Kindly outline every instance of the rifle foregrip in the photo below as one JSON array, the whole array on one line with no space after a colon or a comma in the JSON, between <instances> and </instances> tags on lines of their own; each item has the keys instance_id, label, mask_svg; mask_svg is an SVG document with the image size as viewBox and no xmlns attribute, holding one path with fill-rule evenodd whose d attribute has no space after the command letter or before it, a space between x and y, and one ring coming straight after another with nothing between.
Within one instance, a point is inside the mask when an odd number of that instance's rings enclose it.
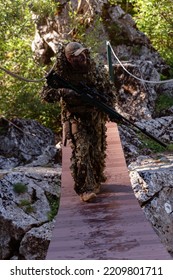
<instances>
[{"instance_id":1,"label":"rifle foregrip","mask_svg":"<svg viewBox=\"0 0 173 280\"><path fill-rule=\"evenodd\" d=\"M47 82L48 86L49 86L56 89L63 88L69 88L69 89L71 88L69 84L58 75L55 71L51 71L46 77Z\"/></svg>"}]
</instances>

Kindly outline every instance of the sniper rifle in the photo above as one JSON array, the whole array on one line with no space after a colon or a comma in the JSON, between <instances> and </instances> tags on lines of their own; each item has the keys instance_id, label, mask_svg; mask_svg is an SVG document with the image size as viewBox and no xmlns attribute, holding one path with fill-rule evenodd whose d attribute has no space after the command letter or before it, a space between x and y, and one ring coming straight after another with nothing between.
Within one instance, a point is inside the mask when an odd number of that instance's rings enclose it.
<instances>
[{"instance_id":1,"label":"sniper rifle","mask_svg":"<svg viewBox=\"0 0 173 280\"><path fill-rule=\"evenodd\" d=\"M114 109L103 102L99 99L102 99L102 95L95 90L81 83L79 89L78 87L73 85L64 79L56 73L54 71L50 71L46 77L47 81L47 84L53 88L67 88L75 91L80 97L83 101L88 103L96 107L101 110L109 116L110 120L117 123L121 123L126 125L128 124L133 127L134 127L153 140L165 148L167 147L167 145L144 129L133 123L126 118L120 114Z\"/></svg>"}]
</instances>

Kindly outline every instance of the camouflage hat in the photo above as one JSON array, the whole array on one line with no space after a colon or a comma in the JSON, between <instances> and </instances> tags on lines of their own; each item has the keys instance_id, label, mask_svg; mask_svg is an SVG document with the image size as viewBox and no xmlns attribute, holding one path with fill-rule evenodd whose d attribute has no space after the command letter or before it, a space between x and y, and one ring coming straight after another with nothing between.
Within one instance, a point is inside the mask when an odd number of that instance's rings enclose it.
<instances>
[{"instance_id":1,"label":"camouflage hat","mask_svg":"<svg viewBox=\"0 0 173 280\"><path fill-rule=\"evenodd\" d=\"M83 47L80 43L76 42L70 42L65 48L65 53L66 57L68 57L72 55L74 56L78 56L79 54L85 50L89 50L88 49Z\"/></svg>"}]
</instances>

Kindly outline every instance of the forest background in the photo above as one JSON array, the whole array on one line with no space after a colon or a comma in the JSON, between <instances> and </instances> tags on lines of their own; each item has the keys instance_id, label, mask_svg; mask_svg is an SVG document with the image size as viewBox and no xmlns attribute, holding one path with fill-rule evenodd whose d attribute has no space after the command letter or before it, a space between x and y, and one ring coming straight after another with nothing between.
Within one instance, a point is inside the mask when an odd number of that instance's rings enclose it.
<instances>
[{"instance_id":1,"label":"forest background","mask_svg":"<svg viewBox=\"0 0 173 280\"><path fill-rule=\"evenodd\" d=\"M35 24L33 20L33 13L38 14L40 18L48 17L53 18L56 14L60 6L59 1L55 0L4 0L0 2L0 56L1 66L29 79L38 79L44 76L46 72L52 65L43 65L34 59L34 55L31 48L35 33ZM60 131L60 109L58 105L45 103L41 101L39 94L44 83L29 83L15 79L0 70L0 116L11 119L15 117L34 119L56 132ZM125 12L131 14L136 23L138 29L146 34L150 40L153 46L165 60L170 67L170 76L165 78L171 78L173 74L173 0L118 0L109 0L109 6L120 5ZM86 43L89 48L94 40L87 40L85 33L78 22L78 38L74 38ZM75 15L75 11L71 10L70 15L74 24Z\"/></svg>"}]
</instances>

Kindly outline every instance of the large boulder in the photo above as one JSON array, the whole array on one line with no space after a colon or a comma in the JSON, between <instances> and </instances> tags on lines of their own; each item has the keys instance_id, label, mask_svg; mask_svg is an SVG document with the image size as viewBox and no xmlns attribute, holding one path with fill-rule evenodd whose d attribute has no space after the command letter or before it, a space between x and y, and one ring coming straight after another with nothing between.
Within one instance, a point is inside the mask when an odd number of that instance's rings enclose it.
<instances>
[{"instance_id":1,"label":"large boulder","mask_svg":"<svg viewBox=\"0 0 173 280\"><path fill-rule=\"evenodd\" d=\"M45 259L46 255L46 249L48 248L52 235L52 230L54 226L55 222L54 219L52 222L46 223L43 224L38 227L34 226L28 231L26 233L20 242L19 253L20 256L24 256L26 260L34 260L41 259L41 260Z\"/></svg>"},{"instance_id":2,"label":"large boulder","mask_svg":"<svg viewBox=\"0 0 173 280\"><path fill-rule=\"evenodd\" d=\"M167 116L163 117L149 120L141 120L140 122L136 122L136 124L144 130L146 130L152 134L159 139L168 144L173 143L173 116Z\"/></svg>"},{"instance_id":3,"label":"large boulder","mask_svg":"<svg viewBox=\"0 0 173 280\"><path fill-rule=\"evenodd\" d=\"M55 220L54 219L57 213L58 209L60 195L61 175L61 166L57 159L58 150L55 144L54 134L48 129L44 127L34 120L27 120L15 119L10 121L1 119L0 150L0 241L0 259L44 259L46 255L47 250Z\"/></svg>"},{"instance_id":4,"label":"large boulder","mask_svg":"<svg viewBox=\"0 0 173 280\"><path fill-rule=\"evenodd\" d=\"M45 162L37 165L42 165L48 164L50 159L50 161L54 159L57 152L55 145L55 136L51 130L43 126L35 120L17 119L9 120L2 118L0 120L1 133L0 134L0 168L11 167L22 165L30 164L37 161L45 155ZM5 157L7 160L5 163Z\"/></svg>"},{"instance_id":5,"label":"large boulder","mask_svg":"<svg viewBox=\"0 0 173 280\"><path fill-rule=\"evenodd\" d=\"M112 58L115 71L115 84L118 93L117 98L116 110L135 123L167 143L171 143L173 135L172 120L172 107L169 108L159 116L155 117L155 103L159 93L166 93L172 96L173 88L172 83L159 85L144 83L133 77L137 75L138 79L160 81L160 74L167 75L169 67L152 46L149 40L136 26L132 17L124 12L118 5L110 6L109 0L97 1L92 0L68 1L60 0L57 12L53 18L45 18L33 13L33 19L36 24L36 34L32 46L35 57L44 64L49 64L56 53L58 44L67 40L77 40L82 37L80 33L82 25L82 32L90 35L83 37L86 45L90 44L98 59L107 64L106 40L110 41L115 53L128 72L126 72L116 58ZM0 253L2 258L42 259L45 255L43 247L47 248L50 238L53 221L49 222L48 214L50 210L50 198L56 201L59 196L60 177L61 167L57 165L57 152L52 133L38 124L33 122L27 123L16 119L10 124L2 119L3 128L0 135L0 166L2 170L0 176L1 193L0 198L1 207L0 217L1 221L0 236ZM119 129L127 163L129 167L132 186L141 206L144 210L147 218L151 221L156 230L170 251L172 251L172 199L172 159L170 155L165 158L165 154L159 156L158 160L151 158L152 150L140 140L136 132L129 127L121 125ZM19 194L15 192L16 183L27 187L27 192ZM42 202L45 208L41 214L39 208ZM75 15L75 22L70 15L73 11ZM43 177L49 171L50 177ZM25 205L21 205L21 200L25 200ZM55 184L58 188L55 194ZM37 252L35 247L39 248Z\"/></svg>"},{"instance_id":6,"label":"large boulder","mask_svg":"<svg viewBox=\"0 0 173 280\"><path fill-rule=\"evenodd\" d=\"M114 65L114 81L117 91L117 100L116 109L129 119L133 121L148 120L152 118L154 112L155 106L155 102L157 97L156 84L148 84L142 81L153 81L157 82L160 80L160 76L158 72L154 66L151 61L146 61L144 62L139 60L134 63L123 63L123 67L118 63Z\"/></svg>"},{"instance_id":7,"label":"large boulder","mask_svg":"<svg viewBox=\"0 0 173 280\"><path fill-rule=\"evenodd\" d=\"M120 59L130 62L136 62L136 60L147 61L151 61L154 67L161 73L166 73L169 68L159 54L152 46L148 38L139 30L137 28L132 16L124 12L119 5L111 5L109 0L104 0L97 1L93 0L67 1L59 0L59 7L56 12L55 16L42 18L39 14L33 14L33 19L36 24L36 33L32 45L32 49L35 56L38 60L45 64L49 64L51 62L51 58L57 53L59 43L63 41L78 40L82 40L97 53L98 57L106 64L107 60L106 39L110 41L116 53Z\"/></svg>"},{"instance_id":8,"label":"large boulder","mask_svg":"<svg viewBox=\"0 0 173 280\"><path fill-rule=\"evenodd\" d=\"M157 155L157 157L140 156L137 160L129 165L131 183L135 194L147 218L150 222L162 241L166 246L169 252L173 253L173 243L172 239L173 231L173 157L170 153L166 155Z\"/></svg>"}]
</instances>

